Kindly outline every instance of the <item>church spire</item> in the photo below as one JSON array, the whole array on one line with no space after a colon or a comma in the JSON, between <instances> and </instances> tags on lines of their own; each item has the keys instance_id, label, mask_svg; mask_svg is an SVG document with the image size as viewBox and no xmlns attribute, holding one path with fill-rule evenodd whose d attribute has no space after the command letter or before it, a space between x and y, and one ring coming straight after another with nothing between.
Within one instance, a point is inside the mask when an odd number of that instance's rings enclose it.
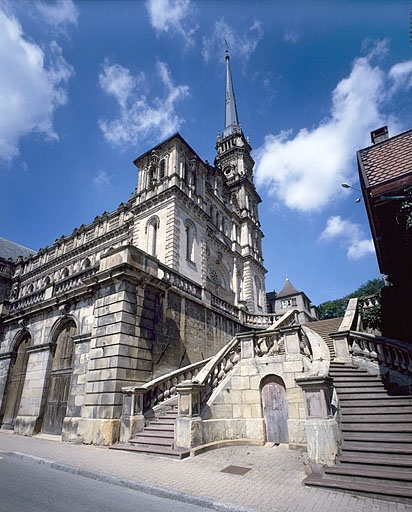
<instances>
[{"instance_id":1,"label":"church spire","mask_svg":"<svg viewBox=\"0 0 412 512\"><path fill-rule=\"evenodd\" d=\"M225 54L226 66L226 93L225 116L225 124L224 128L223 137L226 137L233 133L241 133L241 127L238 118L236 103L232 80L230 66L230 59L228 50L227 49Z\"/></svg>"}]
</instances>

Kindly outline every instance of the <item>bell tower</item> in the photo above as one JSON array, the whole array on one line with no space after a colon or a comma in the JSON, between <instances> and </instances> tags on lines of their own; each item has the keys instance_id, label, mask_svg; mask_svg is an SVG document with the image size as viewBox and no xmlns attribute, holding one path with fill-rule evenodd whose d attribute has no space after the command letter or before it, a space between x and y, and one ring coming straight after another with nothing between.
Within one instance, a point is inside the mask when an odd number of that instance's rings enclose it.
<instances>
[{"instance_id":1,"label":"bell tower","mask_svg":"<svg viewBox=\"0 0 412 512\"><path fill-rule=\"evenodd\" d=\"M237 215L236 223L240 236L239 242L241 256L238 260L238 267L242 269L242 284L244 301L251 310L265 308L264 278L266 271L263 266L262 248L261 241L264 236L260 228L258 205L262 200L256 190L253 179L253 173L254 161L251 155L251 148L248 137L244 136L238 116L230 66L230 59L228 50L226 50L225 58L226 66L225 113L223 134L217 134L215 166L223 171L230 194L230 200ZM264 299L257 300L258 295Z\"/></svg>"}]
</instances>

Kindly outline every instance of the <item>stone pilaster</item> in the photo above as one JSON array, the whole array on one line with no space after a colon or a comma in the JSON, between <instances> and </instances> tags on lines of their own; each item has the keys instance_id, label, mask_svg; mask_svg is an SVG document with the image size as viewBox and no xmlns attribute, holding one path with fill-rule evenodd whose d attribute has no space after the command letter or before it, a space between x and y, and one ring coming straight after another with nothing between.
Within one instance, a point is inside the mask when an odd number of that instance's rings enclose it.
<instances>
[{"instance_id":1,"label":"stone pilaster","mask_svg":"<svg viewBox=\"0 0 412 512\"><path fill-rule=\"evenodd\" d=\"M77 441L77 435L78 425L80 420L82 407L85 400L85 388L87 381L87 375L89 356L91 333L73 336L75 351L72 376L70 384L70 388L66 412L66 416L63 421L62 436L62 441Z\"/></svg>"},{"instance_id":2,"label":"stone pilaster","mask_svg":"<svg viewBox=\"0 0 412 512\"><path fill-rule=\"evenodd\" d=\"M24 385L18 415L15 420L14 429L15 433L29 436L40 432L42 425L42 421L47 397L48 381L49 373L53 358L53 344L47 343L48 344L31 346L26 349L29 354L29 357Z\"/></svg>"}]
</instances>

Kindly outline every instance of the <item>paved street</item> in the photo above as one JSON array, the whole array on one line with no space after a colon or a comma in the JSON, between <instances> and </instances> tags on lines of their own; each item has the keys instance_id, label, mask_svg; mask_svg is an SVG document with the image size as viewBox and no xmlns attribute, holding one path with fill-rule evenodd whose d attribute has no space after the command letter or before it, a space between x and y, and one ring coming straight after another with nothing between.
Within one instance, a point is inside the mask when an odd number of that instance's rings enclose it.
<instances>
[{"instance_id":1,"label":"paved street","mask_svg":"<svg viewBox=\"0 0 412 512\"><path fill-rule=\"evenodd\" d=\"M215 510L231 510L226 504L232 505L234 510L250 510L266 512L303 512L307 511L328 512L335 510L344 511L377 512L412 511L412 506L343 493L303 487L305 455L298 451L291 451L281 447L270 448L254 446L227 447L181 461L164 458L110 450L100 447L63 443L51 437L22 437L0 429L0 455L20 458L27 463L38 462L53 468L107 482ZM235 466L250 470L243 475L221 472L229 466Z\"/></svg>"},{"instance_id":2,"label":"paved street","mask_svg":"<svg viewBox=\"0 0 412 512\"><path fill-rule=\"evenodd\" d=\"M54 512L90 511L111 512L118 510L125 512L162 512L166 510L170 512L202 512L204 508L188 503L184 503L96 480L55 470L50 467L18 458L5 456L0 459L0 480L1 512L20 512L26 510L33 512L43 512L47 510Z\"/></svg>"}]
</instances>

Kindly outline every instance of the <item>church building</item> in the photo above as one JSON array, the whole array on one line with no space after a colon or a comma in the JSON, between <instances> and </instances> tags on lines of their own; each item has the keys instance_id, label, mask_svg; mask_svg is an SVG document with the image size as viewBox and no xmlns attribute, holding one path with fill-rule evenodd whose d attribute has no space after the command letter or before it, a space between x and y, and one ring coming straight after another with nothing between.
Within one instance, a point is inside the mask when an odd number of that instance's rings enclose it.
<instances>
[{"instance_id":1,"label":"church building","mask_svg":"<svg viewBox=\"0 0 412 512\"><path fill-rule=\"evenodd\" d=\"M18 259L4 251L0 254L0 425L21 434L30 435L40 432L62 434L64 440L111 445L118 440L124 387L142 384L168 372L213 356L238 332L267 322L265 282L258 206L261 200L253 182L253 161L249 140L244 136L238 117L229 61L226 51L226 105L223 132L217 136L214 166L202 160L178 132L137 158L138 179L135 194L113 211L96 217L92 223L81 226L35 253L22 252Z\"/></svg>"}]
</instances>

